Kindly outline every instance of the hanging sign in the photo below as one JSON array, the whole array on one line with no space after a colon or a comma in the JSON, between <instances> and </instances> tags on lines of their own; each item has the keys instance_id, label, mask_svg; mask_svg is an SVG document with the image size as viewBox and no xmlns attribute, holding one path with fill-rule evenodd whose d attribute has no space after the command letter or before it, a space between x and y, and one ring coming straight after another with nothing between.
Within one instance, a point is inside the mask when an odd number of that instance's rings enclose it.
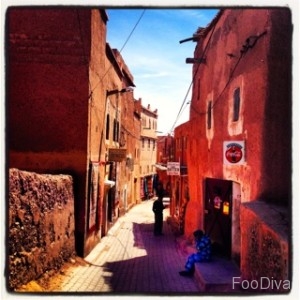
<instances>
[{"instance_id":1,"label":"hanging sign","mask_svg":"<svg viewBox=\"0 0 300 300\"><path fill-rule=\"evenodd\" d=\"M110 148L108 154L108 159L109 161L113 161L120 162L126 159L126 149L112 148Z\"/></svg>"},{"instance_id":2,"label":"hanging sign","mask_svg":"<svg viewBox=\"0 0 300 300\"><path fill-rule=\"evenodd\" d=\"M179 176L180 174L180 163L178 162L168 162L167 165L167 175L175 175Z\"/></svg>"},{"instance_id":3,"label":"hanging sign","mask_svg":"<svg viewBox=\"0 0 300 300\"><path fill-rule=\"evenodd\" d=\"M223 160L224 164L229 165L239 165L244 163L245 161L245 142L243 141L225 141L223 144Z\"/></svg>"}]
</instances>

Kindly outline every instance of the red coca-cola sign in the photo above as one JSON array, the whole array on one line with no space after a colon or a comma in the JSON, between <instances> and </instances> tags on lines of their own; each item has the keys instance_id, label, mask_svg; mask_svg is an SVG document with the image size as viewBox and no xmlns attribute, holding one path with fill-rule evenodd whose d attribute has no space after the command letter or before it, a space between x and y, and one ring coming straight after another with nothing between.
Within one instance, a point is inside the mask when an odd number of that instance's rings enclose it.
<instances>
[{"instance_id":1,"label":"red coca-cola sign","mask_svg":"<svg viewBox=\"0 0 300 300\"><path fill-rule=\"evenodd\" d=\"M237 164L241 162L244 158L243 148L243 144L242 144L238 142L226 142L224 151L225 160L230 164Z\"/></svg>"}]
</instances>

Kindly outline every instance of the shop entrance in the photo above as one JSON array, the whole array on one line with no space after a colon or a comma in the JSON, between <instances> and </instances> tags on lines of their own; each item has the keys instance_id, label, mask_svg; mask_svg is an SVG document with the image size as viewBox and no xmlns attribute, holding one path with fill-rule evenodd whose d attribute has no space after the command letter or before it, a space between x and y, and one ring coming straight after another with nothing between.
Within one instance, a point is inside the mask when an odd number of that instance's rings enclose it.
<instances>
[{"instance_id":1,"label":"shop entrance","mask_svg":"<svg viewBox=\"0 0 300 300\"><path fill-rule=\"evenodd\" d=\"M205 182L205 213L204 224L205 232L210 236L213 246L213 250L217 255L221 255L230 258L231 256L232 230L232 181L216 179L212 178L207 178Z\"/></svg>"}]
</instances>

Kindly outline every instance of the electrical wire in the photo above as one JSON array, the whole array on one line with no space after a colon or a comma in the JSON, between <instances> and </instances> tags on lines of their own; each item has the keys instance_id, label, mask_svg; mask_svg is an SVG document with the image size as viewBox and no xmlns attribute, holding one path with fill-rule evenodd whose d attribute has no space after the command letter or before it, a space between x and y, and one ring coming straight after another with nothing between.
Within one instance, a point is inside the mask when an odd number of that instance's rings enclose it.
<instances>
[{"instance_id":1,"label":"electrical wire","mask_svg":"<svg viewBox=\"0 0 300 300\"><path fill-rule=\"evenodd\" d=\"M239 57L232 70L230 73L229 77L224 87L220 93L212 104L211 109L213 109L217 104L220 101L221 97L227 88L229 84L232 80L234 73L240 62L242 58L246 53L249 49L253 48L258 40L259 39L268 32L265 30L260 34L256 36L249 36L246 40L245 44L243 45L242 46ZM207 113L207 111L199 112L191 103L191 109L192 109L199 115L206 115ZM252 41L251 43L249 42Z\"/></svg>"},{"instance_id":2,"label":"electrical wire","mask_svg":"<svg viewBox=\"0 0 300 300\"><path fill-rule=\"evenodd\" d=\"M231 81L233 77L235 71L241 60L244 55L249 49L254 47L258 39L259 39L268 32L266 30L261 33L261 34L254 36L250 36L246 39L246 43L243 45L241 50L240 51L240 55L235 65L230 73L229 78L221 92L213 103L211 109L213 109L217 104L221 98L221 97ZM185 102L187 98L187 96L195 80L195 78L197 74L201 64L199 64L193 76L193 78L186 95L173 125L170 131L170 133L172 133L180 116L181 116L183 107ZM206 52L210 43L211 38L216 26L216 22L213 28L209 39L207 43L201 58L200 60L201 62L204 57L204 55ZM191 109L195 111L198 115L206 115L208 111L199 112L192 104L192 100L191 103ZM269 21L267 20L266 24Z\"/></svg>"},{"instance_id":3,"label":"electrical wire","mask_svg":"<svg viewBox=\"0 0 300 300\"><path fill-rule=\"evenodd\" d=\"M128 37L124 43L120 50L120 54L125 47L132 35L136 29L136 28L140 22L143 17L145 13L146 9L144 9L141 14L139 18L133 28Z\"/></svg>"},{"instance_id":4,"label":"electrical wire","mask_svg":"<svg viewBox=\"0 0 300 300\"><path fill-rule=\"evenodd\" d=\"M144 9L141 14L134 26L130 33L126 39L124 43L119 52L121 53L124 49L128 42L132 36L138 25L143 17L145 13L146 9ZM108 73L111 68L112 68L112 64L110 64L110 65L101 78L97 73L100 80L96 83L96 85L91 89L90 96L96 88L103 80Z\"/></svg>"},{"instance_id":5,"label":"electrical wire","mask_svg":"<svg viewBox=\"0 0 300 300\"><path fill-rule=\"evenodd\" d=\"M178 113L174 123L169 132L170 133L172 133L181 114L182 114L181 112L186 101L191 88L193 85L197 74L201 64L200 62L196 70L193 75L192 80L189 86L185 97ZM202 61L207 51L209 44L210 46L211 39L215 29L216 25L216 22L213 27L207 43L200 59L200 61Z\"/></svg>"},{"instance_id":6,"label":"electrical wire","mask_svg":"<svg viewBox=\"0 0 300 300\"><path fill-rule=\"evenodd\" d=\"M211 108L209 109L213 109L216 105L220 99L222 95L228 86L232 79L234 72L239 64L242 57L243 56L241 52L241 56L240 54L239 58L231 72L229 78L226 83L220 94L218 95L216 99L212 104ZM206 115L207 113L207 111L199 112L191 103L191 109L197 113L199 115Z\"/></svg>"},{"instance_id":7,"label":"electrical wire","mask_svg":"<svg viewBox=\"0 0 300 300\"><path fill-rule=\"evenodd\" d=\"M90 93L88 99L90 99L91 103L91 108L96 111L95 113L97 120L98 124L102 124L102 123L97 113L97 109L96 106L92 105L93 103L93 93L96 88L103 80L113 66L111 63L110 65L103 75L104 76L100 76L96 71L96 75L98 76L99 80L93 88L91 86L90 89ZM144 9L141 14L130 33L126 39L124 43L119 52L121 53L124 49L128 42L132 36L137 27L145 13L146 9ZM139 138L138 138L132 133L128 130L124 128L126 132L132 136L137 139L141 139Z\"/></svg>"}]
</instances>

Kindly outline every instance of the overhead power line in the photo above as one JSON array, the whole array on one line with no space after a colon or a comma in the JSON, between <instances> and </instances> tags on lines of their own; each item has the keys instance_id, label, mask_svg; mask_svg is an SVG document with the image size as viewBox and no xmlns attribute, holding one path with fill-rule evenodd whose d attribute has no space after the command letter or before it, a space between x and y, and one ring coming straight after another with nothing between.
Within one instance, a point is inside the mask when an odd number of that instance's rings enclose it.
<instances>
[{"instance_id":1,"label":"overhead power line","mask_svg":"<svg viewBox=\"0 0 300 300\"><path fill-rule=\"evenodd\" d=\"M180 116L182 112L183 107L186 101L191 88L193 85L197 74L201 64L199 64L194 74L191 82L189 86L185 97L178 113L174 123L170 131L170 133L172 133ZM200 59L200 61L202 61L206 53L211 40L213 34L216 26L216 24L214 24L214 25L211 32L209 39L207 43Z\"/></svg>"},{"instance_id":2,"label":"overhead power line","mask_svg":"<svg viewBox=\"0 0 300 300\"><path fill-rule=\"evenodd\" d=\"M130 39L136 28L140 22L144 15L146 10L144 9L141 14L139 18L133 28L128 37L124 43L121 49L120 50L120 54L122 51L123 50Z\"/></svg>"},{"instance_id":3,"label":"overhead power line","mask_svg":"<svg viewBox=\"0 0 300 300\"><path fill-rule=\"evenodd\" d=\"M241 60L249 49L253 48L258 40L259 39L267 33L267 30L265 30L260 34L256 35L252 35L248 37L240 50L240 54L239 57L231 71L228 79L222 90L219 94L215 99L212 105L211 109L213 109L217 104L220 101L221 97L229 85L233 78L235 71L240 63ZM206 115L208 111L199 111L192 105L191 104L191 109L192 109L199 115Z\"/></svg>"},{"instance_id":4,"label":"overhead power line","mask_svg":"<svg viewBox=\"0 0 300 300\"><path fill-rule=\"evenodd\" d=\"M143 17L145 13L146 9L144 9L141 14L134 26L130 33L126 39L124 43L119 52L121 53L124 49L130 39L137 27ZM105 77L109 71L112 67L112 65L110 65L103 75L93 88L90 93L90 98L93 92L100 83Z\"/></svg>"}]
</instances>

